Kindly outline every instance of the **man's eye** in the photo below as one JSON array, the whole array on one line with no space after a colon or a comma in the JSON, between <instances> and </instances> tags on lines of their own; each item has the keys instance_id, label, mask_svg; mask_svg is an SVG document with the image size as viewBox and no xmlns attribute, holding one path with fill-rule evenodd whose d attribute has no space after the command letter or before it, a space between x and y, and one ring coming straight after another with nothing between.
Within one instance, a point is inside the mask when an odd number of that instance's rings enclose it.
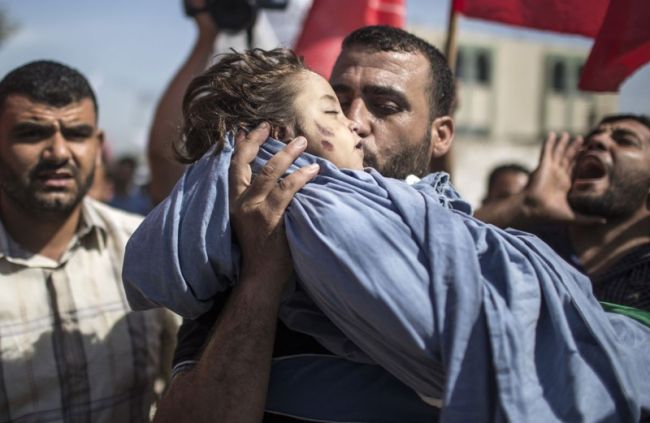
<instances>
[{"instance_id":1,"label":"man's eye","mask_svg":"<svg viewBox=\"0 0 650 423\"><path fill-rule=\"evenodd\" d=\"M86 139L92 136L92 130L84 129L71 129L64 131L64 135L67 140L74 141L81 141Z\"/></svg>"},{"instance_id":2,"label":"man's eye","mask_svg":"<svg viewBox=\"0 0 650 423\"><path fill-rule=\"evenodd\" d=\"M351 102L348 100L344 98L338 97L339 103L342 109L345 110L349 107Z\"/></svg>"},{"instance_id":3,"label":"man's eye","mask_svg":"<svg viewBox=\"0 0 650 423\"><path fill-rule=\"evenodd\" d=\"M88 134L80 132L70 132L65 135L67 140L80 140L88 138L89 136Z\"/></svg>"},{"instance_id":4,"label":"man's eye","mask_svg":"<svg viewBox=\"0 0 650 423\"><path fill-rule=\"evenodd\" d=\"M392 102L383 102L379 103L375 103L375 108L380 112L386 114L391 114L398 113L401 109L398 105Z\"/></svg>"},{"instance_id":5,"label":"man's eye","mask_svg":"<svg viewBox=\"0 0 650 423\"><path fill-rule=\"evenodd\" d=\"M33 130L26 130L18 133L18 136L22 138L31 138L39 136L41 133L41 131Z\"/></svg>"},{"instance_id":6,"label":"man's eye","mask_svg":"<svg viewBox=\"0 0 650 423\"><path fill-rule=\"evenodd\" d=\"M621 145L626 146L631 146L636 145L636 141L632 138L627 137L623 137L618 139L618 143Z\"/></svg>"},{"instance_id":7,"label":"man's eye","mask_svg":"<svg viewBox=\"0 0 650 423\"><path fill-rule=\"evenodd\" d=\"M21 130L16 133L17 137L21 139L28 140L36 140L44 138L48 136L48 131L44 130L36 129L24 129L26 130Z\"/></svg>"}]
</instances>

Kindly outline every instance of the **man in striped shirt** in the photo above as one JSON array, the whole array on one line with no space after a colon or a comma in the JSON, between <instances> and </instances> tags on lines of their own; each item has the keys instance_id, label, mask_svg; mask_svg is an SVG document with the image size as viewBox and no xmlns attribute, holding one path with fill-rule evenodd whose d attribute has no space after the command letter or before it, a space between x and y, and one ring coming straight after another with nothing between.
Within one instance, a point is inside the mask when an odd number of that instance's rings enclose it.
<instances>
[{"instance_id":1,"label":"man in striped shirt","mask_svg":"<svg viewBox=\"0 0 650 423\"><path fill-rule=\"evenodd\" d=\"M156 381L164 377L173 347L176 321L168 312L157 310L145 313L132 313L128 307L122 286L121 273L125 243L140 221L138 217L118 211L86 197L92 181L96 166L100 163L103 132L97 128L97 106L95 96L88 82L79 72L59 63L40 61L30 63L11 72L0 83L0 281L3 293L0 299L0 421L127 422L148 421Z\"/></svg>"}]
</instances>

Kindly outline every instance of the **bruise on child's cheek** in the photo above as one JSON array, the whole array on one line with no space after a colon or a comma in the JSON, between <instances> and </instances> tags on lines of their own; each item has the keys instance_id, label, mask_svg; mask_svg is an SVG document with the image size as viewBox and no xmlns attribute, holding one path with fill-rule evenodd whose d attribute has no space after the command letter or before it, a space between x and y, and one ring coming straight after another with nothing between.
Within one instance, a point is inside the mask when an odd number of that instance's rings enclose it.
<instances>
[{"instance_id":1,"label":"bruise on child's cheek","mask_svg":"<svg viewBox=\"0 0 650 423\"><path fill-rule=\"evenodd\" d=\"M322 140L321 143L322 147L327 151L329 152L333 151L334 147L333 144L326 140Z\"/></svg>"},{"instance_id":2,"label":"bruise on child's cheek","mask_svg":"<svg viewBox=\"0 0 650 423\"><path fill-rule=\"evenodd\" d=\"M316 124L315 122L317 128L321 134L327 137L331 137L335 135L335 134L328 129L322 126L316 122Z\"/></svg>"}]
</instances>

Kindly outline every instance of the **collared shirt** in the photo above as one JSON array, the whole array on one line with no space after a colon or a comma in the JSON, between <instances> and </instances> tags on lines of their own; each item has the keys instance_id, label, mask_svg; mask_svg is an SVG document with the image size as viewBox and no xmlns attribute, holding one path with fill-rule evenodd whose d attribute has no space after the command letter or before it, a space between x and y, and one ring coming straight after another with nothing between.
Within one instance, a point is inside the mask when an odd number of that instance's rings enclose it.
<instances>
[{"instance_id":1,"label":"collared shirt","mask_svg":"<svg viewBox=\"0 0 650 423\"><path fill-rule=\"evenodd\" d=\"M169 312L159 309L141 313L131 312L125 297L121 276L125 243L142 219L123 213L87 198L82 205L82 217L77 233L59 261L29 252L13 240L0 221L0 281L2 292L0 301L0 421L129 422L148 421L150 409L155 398L154 382L167 376L165 369L171 361L177 322Z\"/></svg>"},{"instance_id":2,"label":"collared shirt","mask_svg":"<svg viewBox=\"0 0 650 423\"><path fill-rule=\"evenodd\" d=\"M636 308L641 310L650 311L650 244L645 244L634 249L621 258L601 274L591 279L594 295L598 300ZM566 225L549 224L536 227L532 232L546 242L564 259L586 275L584 267L572 248Z\"/></svg>"}]
</instances>

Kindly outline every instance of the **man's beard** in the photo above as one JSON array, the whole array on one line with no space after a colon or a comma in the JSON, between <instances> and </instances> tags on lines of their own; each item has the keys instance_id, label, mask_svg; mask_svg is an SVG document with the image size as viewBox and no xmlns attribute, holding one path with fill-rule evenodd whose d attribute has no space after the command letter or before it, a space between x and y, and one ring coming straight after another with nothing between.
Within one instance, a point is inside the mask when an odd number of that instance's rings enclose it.
<instances>
[{"instance_id":1,"label":"man's beard","mask_svg":"<svg viewBox=\"0 0 650 423\"><path fill-rule=\"evenodd\" d=\"M607 218L622 218L631 216L644 205L648 197L648 192L650 188L650 178L635 178L630 175L615 174L611 174L610 179L610 185L606 191L599 195L587 193L570 193L568 199L570 206L575 210L581 213L589 215L600 216Z\"/></svg>"},{"instance_id":2,"label":"man's beard","mask_svg":"<svg viewBox=\"0 0 650 423\"><path fill-rule=\"evenodd\" d=\"M428 124L428 129L425 135L420 142L412 146L402 148L401 150L387 158L383 166L379 167L377 154L368 150L364 144L364 166L375 168L378 172L384 176L399 179L404 179L410 174L420 177L425 176L428 172L429 164L431 159L430 154L431 126ZM407 145L405 142L400 145Z\"/></svg>"},{"instance_id":3,"label":"man's beard","mask_svg":"<svg viewBox=\"0 0 650 423\"><path fill-rule=\"evenodd\" d=\"M82 180L77 168L69 164L57 165L40 162L26 175L20 175L12 172L10 167L0 158L0 166L5 170L0 172L0 189L27 213L38 215L41 219L56 220L66 218L78 206L89 190L94 180L95 167L94 165L86 179ZM40 179L38 175L42 172L48 172L63 169L69 172L76 183L74 188L65 190L40 185ZM50 195L57 192L63 195Z\"/></svg>"}]
</instances>

